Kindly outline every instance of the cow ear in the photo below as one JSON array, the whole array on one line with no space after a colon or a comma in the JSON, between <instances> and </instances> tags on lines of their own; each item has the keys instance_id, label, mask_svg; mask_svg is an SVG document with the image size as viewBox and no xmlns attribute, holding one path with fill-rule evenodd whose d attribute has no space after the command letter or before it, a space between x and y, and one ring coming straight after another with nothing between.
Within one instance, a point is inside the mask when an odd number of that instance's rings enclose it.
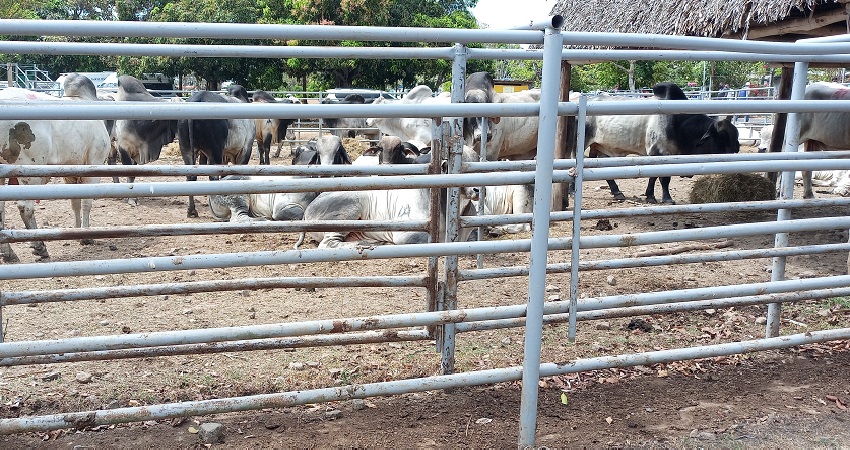
<instances>
[{"instance_id":1,"label":"cow ear","mask_svg":"<svg viewBox=\"0 0 850 450\"><path fill-rule=\"evenodd\" d=\"M492 117L488 119L495 124L497 124L499 123L501 118L499 117Z\"/></svg>"},{"instance_id":2,"label":"cow ear","mask_svg":"<svg viewBox=\"0 0 850 450\"><path fill-rule=\"evenodd\" d=\"M420 154L422 155L427 154L431 152L431 148L429 145L428 147L424 147L421 149L420 150Z\"/></svg>"},{"instance_id":3,"label":"cow ear","mask_svg":"<svg viewBox=\"0 0 850 450\"><path fill-rule=\"evenodd\" d=\"M731 115L727 115L723 120L731 123L733 119L733 116Z\"/></svg>"},{"instance_id":4,"label":"cow ear","mask_svg":"<svg viewBox=\"0 0 850 450\"><path fill-rule=\"evenodd\" d=\"M715 124L713 125L708 127L704 134L703 135L700 139L702 142L702 140L706 140L710 138L715 126L717 126L717 124Z\"/></svg>"},{"instance_id":5,"label":"cow ear","mask_svg":"<svg viewBox=\"0 0 850 450\"><path fill-rule=\"evenodd\" d=\"M419 153L413 151L413 149L405 147L404 149L403 147L404 156L408 158L415 158L419 156Z\"/></svg>"},{"instance_id":6,"label":"cow ear","mask_svg":"<svg viewBox=\"0 0 850 450\"><path fill-rule=\"evenodd\" d=\"M379 147L374 146L367 149L362 153L362 155L367 156L378 156L381 152L381 148Z\"/></svg>"}]
</instances>

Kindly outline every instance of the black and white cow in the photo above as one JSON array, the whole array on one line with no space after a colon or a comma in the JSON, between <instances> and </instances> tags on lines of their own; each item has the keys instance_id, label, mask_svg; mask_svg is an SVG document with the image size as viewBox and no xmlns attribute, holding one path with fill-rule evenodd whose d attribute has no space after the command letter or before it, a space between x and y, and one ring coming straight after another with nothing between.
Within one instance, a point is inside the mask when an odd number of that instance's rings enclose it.
<instances>
[{"instance_id":1,"label":"black and white cow","mask_svg":"<svg viewBox=\"0 0 850 450\"><path fill-rule=\"evenodd\" d=\"M338 136L326 135L322 135L294 148L291 153L293 165L338 165L353 164L351 159Z\"/></svg>"},{"instance_id":2,"label":"black and white cow","mask_svg":"<svg viewBox=\"0 0 850 450\"><path fill-rule=\"evenodd\" d=\"M538 116L514 117L501 117L479 118L468 117L464 119L464 137L465 143L473 148L476 152L480 152L483 125L483 120L487 120L487 159L491 161L502 159L520 160L525 159L532 159L536 156L539 122ZM476 72L468 76L464 88L464 103L540 103L540 92L529 90L512 93L496 93L493 77L487 72Z\"/></svg>"},{"instance_id":3,"label":"black and white cow","mask_svg":"<svg viewBox=\"0 0 850 450\"><path fill-rule=\"evenodd\" d=\"M145 164L158 159L163 147L173 142L177 135L178 120L121 119L116 121L112 132L118 155L124 165ZM125 75L118 78L118 89L115 97L116 101L139 102L164 102L171 101L151 95L139 79ZM128 181L133 182L135 177L130 177ZM114 164L114 157L110 160L110 164ZM136 203L135 199L130 199L130 203Z\"/></svg>"},{"instance_id":4,"label":"black and white cow","mask_svg":"<svg viewBox=\"0 0 850 450\"><path fill-rule=\"evenodd\" d=\"M255 136L255 124L253 119L180 119L178 123L178 138L182 157L186 165L205 164L249 164L253 143ZM247 94L241 86L233 85L230 90L238 96L226 97L213 92L201 91L195 93L186 101L190 102L233 103L248 103ZM187 211L187 217L198 217L193 196L189 196L189 203ZM188 181L195 181L197 176L187 176Z\"/></svg>"},{"instance_id":5,"label":"black and white cow","mask_svg":"<svg viewBox=\"0 0 850 450\"><path fill-rule=\"evenodd\" d=\"M322 123L328 128L330 133L341 138L353 138L359 134L370 140L378 140L381 131L377 130L369 129L365 118L322 118ZM322 104L363 104L372 103L372 101L367 101L362 95L356 94L350 94L340 101L331 100L326 98L322 100Z\"/></svg>"},{"instance_id":6,"label":"black and white cow","mask_svg":"<svg viewBox=\"0 0 850 450\"><path fill-rule=\"evenodd\" d=\"M615 157L619 156L638 155L642 156L703 154L710 153L737 153L740 148L737 130L728 117L721 120L716 120L703 114L663 114L661 115L637 115L591 116L587 118L586 129L586 142L590 157L607 156ZM661 83L652 88L657 99L672 100L688 100L685 95L678 86L672 83ZM669 190L670 177L661 177L662 199L665 203L673 203ZM645 195L649 203L657 203L654 193L655 177L649 179ZM614 180L607 180L615 199L624 201L625 197ZM640 100L629 97L601 96L593 101L619 100Z\"/></svg>"},{"instance_id":7,"label":"black and white cow","mask_svg":"<svg viewBox=\"0 0 850 450\"><path fill-rule=\"evenodd\" d=\"M318 196L319 192L282 193L263 193L216 195L210 195L209 202L212 215L216 220L238 222L256 220L299 220L303 218L305 208ZM312 165L351 164L350 158L342 144L340 138L336 136L325 135L298 147L293 152L293 165ZM303 177L291 176L246 176L228 175L221 180L263 180L280 183Z\"/></svg>"},{"instance_id":8,"label":"black and white cow","mask_svg":"<svg viewBox=\"0 0 850 450\"><path fill-rule=\"evenodd\" d=\"M0 120L0 164L53 165L97 165L104 164L109 154L110 144L109 134L103 120ZM52 95L15 88L0 89L0 102L22 102L47 103L60 100ZM71 199L75 227L88 227L93 199ZM19 200L17 205L26 229L37 229L37 224L34 214L35 200ZM23 177L10 179L8 184L37 185L49 183L50 177ZM4 263L17 263L19 259L9 244L0 244L0 253ZM35 255L42 259L50 258L44 241L35 241L31 243ZM65 183L87 184L98 183L101 177L65 177ZM5 217L5 202L0 202L0 229L2 229ZM0 179L0 187L6 184L6 179ZM87 239L80 242L87 245L91 240Z\"/></svg>"},{"instance_id":9,"label":"black and white cow","mask_svg":"<svg viewBox=\"0 0 850 450\"><path fill-rule=\"evenodd\" d=\"M260 164L265 165L270 164L270 159L271 147L273 143L278 143L278 149L275 156L279 156L280 152L280 143L286 135L287 129L296 119L265 118L267 119L255 119L256 136ZM251 97L254 103L283 103L292 104L291 100L287 99L277 99L267 92L260 90L256 90Z\"/></svg>"},{"instance_id":10,"label":"black and white cow","mask_svg":"<svg viewBox=\"0 0 850 450\"><path fill-rule=\"evenodd\" d=\"M420 149L415 145L409 142L403 142L398 136L384 136L376 145L367 149L354 161L354 165L404 164L413 164L417 163L417 159L420 155Z\"/></svg>"}]
</instances>

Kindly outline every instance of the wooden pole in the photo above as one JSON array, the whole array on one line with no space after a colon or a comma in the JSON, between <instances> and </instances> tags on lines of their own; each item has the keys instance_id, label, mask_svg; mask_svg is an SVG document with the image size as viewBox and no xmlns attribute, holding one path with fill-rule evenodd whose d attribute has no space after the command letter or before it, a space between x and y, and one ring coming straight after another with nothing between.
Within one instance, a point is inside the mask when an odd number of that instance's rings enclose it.
<instances>
[{"instance_id":1,"label":"wooden pole","mask_svg":"<svg viewBox=\"0 0 850 450\"><path fill-rule=\"evenodd\" d=\"M559 117L555 140L554 156L556 160L568 158L575 153L575 118L567 116ZM564 211L569 205L568 185L564 183L554 183L552 189L552 194L551 211ZM559 102L569 101L571 64L566 61L562 61L561 66L561 75L560 98Z\"/></svg>"},{"instance_id":2,"label":"wooden pole","mask_svg":"<svg viewBox=\"0 0 850 450\"><path fill-rule=\"evenodd\" d=\"M774 125L769 152L778 152L782 151L787 121L787 113L776 113L774 117ZM777 95L777 99L784 100L790 99L794 73L793 65L783 65L781 71L779 89ZM768 179L775 184L778 178L777 172L769 172L767 175Z\"/></svg>"}]
</instances>

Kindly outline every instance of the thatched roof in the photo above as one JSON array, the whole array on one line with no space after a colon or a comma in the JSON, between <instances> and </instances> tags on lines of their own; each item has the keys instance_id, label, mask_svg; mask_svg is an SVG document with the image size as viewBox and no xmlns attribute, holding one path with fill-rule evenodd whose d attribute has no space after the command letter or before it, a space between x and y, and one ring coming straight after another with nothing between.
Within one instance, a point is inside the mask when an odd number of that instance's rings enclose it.
<instances>
[{"instance_id":1,"label":"thatched roof","mask_svg":"<svg viewBox=\"0 0 850 450\"><path fill-rule=\"evenodd\" d=\"M590 31L681 35L779 41L791 41L801 38L834 35L848 32L846 4L849 0L626 0L558 0L551 14L561 14L565 19L564 31Z\"/></svg>"}]
</instances>

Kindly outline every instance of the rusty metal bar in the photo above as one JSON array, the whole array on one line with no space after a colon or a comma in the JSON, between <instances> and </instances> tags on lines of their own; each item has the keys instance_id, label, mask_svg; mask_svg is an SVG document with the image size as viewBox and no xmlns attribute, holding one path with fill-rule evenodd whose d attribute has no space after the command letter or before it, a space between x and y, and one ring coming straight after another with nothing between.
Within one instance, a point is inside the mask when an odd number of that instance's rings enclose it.
<instances>
[{"instance_id":1,"label":"rusty metal bar","mask_svg":"<svg viewBox=\"0 0 850 450\"><path fill-rule=\"evenodd\" d=\"M0 434L7 434L67 428L74 428L149 420L155 420L186 416L196 416L229 412L289 407L304 404L346 400L489 384L520 380L523 374L523 367L515 366L505 368L413 379L301 391L143 406L67 413L30 417L0 419ZM850 328L836 330L816 331L780 337L696 347L582 359L563 364L544 363L538 367L539 377L548 377L584 371L639 365L645 365L786 348L809 344L850 338Z\"/></svg>"},{"instance_id":2,"label":"rusty metal bar","mask_svg":"<svg viewBox=\"0 0 850 450\"><path fill-rule=\"evenodd\" d=\"M283 277L230 280L190 281L190 282L100 287L36 291L8 291L0 294L0 307L11 305L83 300L93 300L162 295L187 294L207 292L217 292L253 289L329 287L427 287L427 276L364 276L362 277Z\"/></svg>"}]
</instances>

